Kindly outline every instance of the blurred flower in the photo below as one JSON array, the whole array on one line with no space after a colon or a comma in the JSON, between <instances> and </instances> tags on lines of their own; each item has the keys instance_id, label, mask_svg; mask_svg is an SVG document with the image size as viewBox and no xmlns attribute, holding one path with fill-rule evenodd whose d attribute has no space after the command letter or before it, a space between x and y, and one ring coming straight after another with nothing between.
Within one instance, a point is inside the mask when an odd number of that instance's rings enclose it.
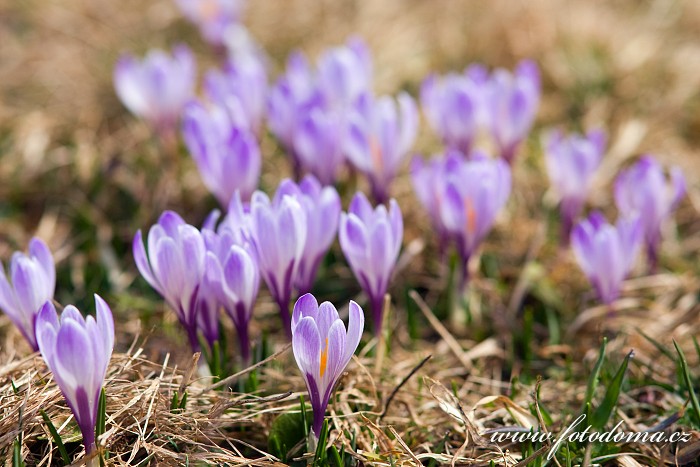
<instances>
[{"instance_id":1,"label":"blurred flower","mask_svg":"<svg viewBox=\"0 0 700 467\"><path fill-rule=\"evenodd\" d=\"M639 218L629 219L618 219L616 226L608 224L602 214L598 212L594 212L586 219L577 224L572 231L571 244L577 262L594 287L601 302L609 306L619 295L622 283L631 270L639 248L642 237L642 225Z\"/></svg>"},{"instance_id":2,"label":"blurred flower","mask_svg":"<svg viewBox=\"0 0 700 467\"><path fill-rule=\"evenodd\" d=\"M344 115L339 112L326 110L320 107L313 109L301 120L294 137L294 151L302 167L317 178L325 185L332 185L335 181L342 165L345 161L344 148L344 142L346 138L347 126Z\"/></svg>"},{"instance_id":3,"label":"blurred flower","mask_svg":"<svg viewBox=\"0 0 700 467\"><path fill-rule=\"evenodd\" d=\"M34 351L38 350L35 334L35 324L36 318L43 304L47 301L51 301L54 296L56 277L54 261L49 248L41 239L34 237L29 244L29 254L15 252L12 257L9 270L11 285L6 275L4 267L0 264L0 307L20 331Z\"/></svg>"},{"instance_id":4,"label":"blurred flower","mask_svg":"<svg viewBox=\"0 0 700 467\"><path fill-rule=\"evenodd\" d=\"M289 308L295 278L304 253L305 244L307 236L307 223L305 210L295 197L286 195L276 198L271 202L267 195L260 191L256 191L253 195L250 207L249 222L250 232L258 260L261 274L279 307L284 329L291 338L290 315Z\"/></svg>"},{"instance_id":5,"label":"blurred flower","mask_svg":"<svg viewBox=\"0 0 700 467\"><path fill-rule=\"evenodd\" d=\"M373 316L375 333L380 334L383 314L383 302L399 253L403 237L403 219L398 205L394 199L389 200L389 211L383 204L373 208L363 193L359 192L352 199L348 213L342 212L340 221L339 240L344 254L357 280L368 297Z\"/></svg>"},{"instance_id":6,"label":"blurred flower","mask_svg":"<svg viewBox=\"0 0 700 467\"><path fill-rule=\"evenodd\" d=\"M650 269L655 271L658 260L658 251L661 239L661 227L663 222L669 218L686 192L686 183L680 167L673 167L670 171L670 178L668 182L659 163L651 155L645 155L633 166L619 174L615 183L615 198L617 206L620 212L626 215L639 216L643 233Z\"/></svg>"},{"instance_id":7,"label":"blurred flower","mask_svg":"<svg viewBox=\"0 0 700 467\"><path fill-rule=\"evenodd\" d=\"M485 236L490 230L499 212L507 202L511 188L511 174L508 166L502 159L491 159L480 153L475 153L472 158L458 163L453 161L448 174L444 181L440 211L442 222L447 230L456 240L458 251L462 260L463 284L468 281L468 261Z\"/></svg>"},{"instance_id":8,"label":"blurred flower","mask_svg":"<svg viewBox=\"0 0 700 467\"><path fill-rule=\"evenodd\" d=\"M502 157L511 165L518 146L527 136L535 118L539 104L540 96L540 76L536 63L525 59L518 64L514 75L505 70L501 69L495 71L488 82L487 101L487 125Z\"/></svg>"},{"instance_id":9,"label":"blurred flower","mask_svg":"<svg viewBox=\"0 0 700 467\"><path fill-rule=\"evenodd\" d=\"M319 437L328 403L334 387L351 359L359 344L364 328L364 311L352 300L349 304L349 319L347 331L336 309L330 302L325 302L320 305L312 294L306 294L298 299L294 307L291 325L292 333L292 346L295 359L305 381L313 411L313 421L312 430L315 437Z\"/></svg>"},{"instance_id":10,"label":"blurred flower","mask_svg":"<svg viewBox=\"0 0 700 467\"><path fill-rule=\"evenodd\" d=\"M368 176L375 201L382 203L388 199L388 187L395 176L403 159L407 154L415 139L418 127L418 118L416 106L412 98L407 93L401 93L398 97L398 110L396 103L392 98L385 96L375 100L368 95L359 100L350 118L350 124L346 149L347 157L354 166Z\"/></svg>"},{"instance_id":11,"label":"blurred flower","mask_svg":"<svg viewBox=\"0 0 700 467\"><path fill-rule=\"evenodd\" d=\"M99 400L107 369L114 345L114 322L110 308L102 298L95 294L96 319L91 316L84 318L77 308L71 305L65 307L59 319L54 305L48 300L42 307L36 321L36 335L39 349L43 357L75 418L83 437L86 453L91 454L96 448L95 439Z\"/></svg>"},{"instance_id":12,"label":"blurred flower","mask_svg":"<svg viewBox=\"0 0 700 467\"><path fill-rule=\"evenodd\" d=\"M138 270L147 282L159 292L177 315L180 322L187 332L189 341L193 351L199 351L198 330L203 322L199 315L199 300L207 295L200 289L204 273L205 247L203 237L198 229L188 224L177 214L171 211L166 211L160 217L157 224L152 227L148 234L148 254L146 253L140 229L133 239L133 253ZM210 344L213 337L219 334L205 328L204 333ZM203 321L211 324L211 319Z\"/></svg>"},{"instance_id":13,"label":"blurred flower","mask_svg":"<svg viewBox=\"0 0 700 467\"><path fill-rule=\"evenodd\" d=\"M372 62L370 52L365 42L358 37L351 37L344 46L331 48L323 52L318 61L318 71L317 76L319 89L330 106L343 108L352 104L362 95L370 92L372 81Z\"/></svg>"},{"instance_id":14,"label":"blurred flower","mask_svg":"<svg viewBox=\"0 0 700 467\"><path fill-rule=\"evenodd\" d=\"M222 70L213 69L207 72L204 78L204 88L207 99L211 102L227 107L230 111L239 116L233 120L244 122L244 127L256 135L260 135L262 123L265 112L265 102L267 95L267 75L264 64L259 56L254 53L245 53L240 55L230 57Z\"/></svg>"},{"instance_id":15,"label":"blurred flower","mask_svg":"<svg viewBox=\"0 0 700 467\"><path fill-rule=\"evenodd\" d=\"M245 2L242 0L175 0L178 6L183 14L188 20L197 25L204 39L213 45L224 45L226 41L226 37L231 27L237 25L240 19Z\"/></svg>"},{"instance_id":16,"label":"blurred flower","mask_svg":"<svg viewBox=\"0 0 700 467\"><path fill-rule=\"evenodd\" d=\"M243 198L248 200L258 185L262 162L259 146L254 136L247 130L236 125L227 109L221 106L211 106L207 108L196 101L187 105L183 118L183 136L189 151L195 161L204 182L222 206L227 206L236 190L240 190Z\"/></svg>"},{"instance_id":17,"label":"blurred flower","mask_svg":"<svg viewBox=\"0 0 700 467\"><path fill-rule=\"evenodd\" d=\"M173 130L186 102L193 96L196 76L196 67L193 55L185 45L174 47L172 57L162 50L151 50L142 61L128 54L122 56L117 63L114 72L114 81L117 94L125 106L134 114L146 120L159 132Z\"/></svg>"},{"instance_id":18,"label":"blurred flower","mask_svg":"<svg viewBox=\"0 0 700 467\"><path fill-rule=\"evenodd\" d=\"M303 254L299 262L297 274L294 280L295 286L300 294L310 292L314 284L319 264L328 251L336 236L341 210L341 203L340 198L335 188L331 186L322 187L317 179L310 175L305 177L299 185L288 179L281 183L275 195L276 202L280 201L282 197L288 195L293 197L300 203L306 214L307 232Z\"/></svg>"},{"instance_id":19,"label":"blurred flower","mask_svg":"<svg viewBox=\"0 0 700 467\"><path fill-rule=\"evenodd\" d=\"M574 134L565 137L559 129L549 133L545 139L545 161L549 177L553 187L560 199L560 207L562 222L562 242L568 243L572 227L580 213L589 191L593 176L600 164L605 150L606 137L603 131L599 130L589 131L585 136Z\"/></svg>"}]
</instances>

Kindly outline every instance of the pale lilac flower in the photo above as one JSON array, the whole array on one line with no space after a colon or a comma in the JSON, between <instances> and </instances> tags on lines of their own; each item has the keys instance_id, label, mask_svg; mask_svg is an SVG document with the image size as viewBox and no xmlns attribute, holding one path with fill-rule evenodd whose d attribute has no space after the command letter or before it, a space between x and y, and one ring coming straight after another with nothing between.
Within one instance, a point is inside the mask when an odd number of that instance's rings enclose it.
<instances>
[{"instance_id":1,"label":"pale lilac flower","mask_svg":"<svg viewBox=\"0 0 700 467\"><path fill-rule=\"evenodd\" d=\"M294 285L300 294L310 292L313 287L319 265L321 261L328 251L336 236L341 212L341 201L336 189L331 186L322 186L317 179L309 175L304 178L299 185L288 179L281 183L275 195L275 201L279 203L283 196L292 196L299 202L306 214L307 231L304 250L298 266L297 274L294 280Z\"/></svg>"},{"instance_id":2,"label":"pale lilac flower","mask_svg":"<svg viewBox=\"0 0 700 467\"><path fill-rule=\"evenodd\" d=\"M585 136L576 134L565 136L557 129L548 134L544 142L545 150L545 162L550 181L560 200L560 207L562 222L562 242L567 244L574 223L581 212L590 188L593 176L600 165L605 150L606 138L605 133L601 130L591 130Z\"/></svg>"},{"instance_id":3,"label":"pale lilac flower","mask_svg":"<svg viewBox=\"0 0 700 467\"><path fill-rule=\"evenodd\" d=\"M508 166L502 159L492 159L477 152L468 160L462 161L451 168L445 182L442 201L439 206L442 223L454 238L462 261L463 285L468 281L468 261L492 227L497 215L507 202L511 188L511 174Z\"/></svg>"},{"instance_id":4,"label":"pale lilac flower","mask_svg":"<svg viewBox=\"0 0 700 467\"><path fill-rule=\"evenodd\" d=\"M172 56L161 50L151 50L141 62L130 54L123 55L117 63L114 72L114 82L117 94L123 103L131 112L147 121L158 131L170 131L175 126L185 105L193 96L196 77L196 65L193 55L185 45L174 47Z\"/></svg>"},{"instance_id":5,"label":"pale lilac flower","mask_svg":"<svg viewBox=\"0 0 700 467\"><path fill-rule=\"evenodd\" d=\"M34 351L38 350L35 334L35 322L40 309L46 301L52 300L54 296L56 277L54 261L49 248L41 239L34 237L29 244L29 254L15 252L12 257L9 270L10 283L5 273L5 269L0 263L0 307L20 331Z\"/></svg>"},{"instance_id":6,"label":"pale lilac flower","mask_svg":"<svg viewBox=\"0 0 700 467\"><path fill-rule=\"evenodd\" d=\"M140 229L133 239L133 253L138 270L147 282L161 294L176 314L187 333L190 345L194 351L199 351L198 331L202 322L198 312L203 275L206 249L202 235L198 229L188 224L177 214L171 211L166 211L160 217L157 224L152 227L148 234L148 254L146 253ZM214 336L213 331L204 333L208 340Z\"/></svg>"},{"instance_id":7,"label":"pale lilac flower","mask_svg":"<svg viewBox=\"0 0 700 467\"><path fill-rule=\"evenodd\" d=\"M261 172L262 160L257 140L249 131L236 125L225 107L219 106L209 106L208 108L197 102L191 102L186 108L183 118L183 134L186 145L196 164L206 186L216 197L222 206L227 206L236 190L240 191L243 198L248 200L257 187Z\"/></svg>"},{"instance_id":8,"label":"pale lilac flower","mask_svg":"<svg viewBox=\"0 0 700 467\"><path fill-rule=\"evenodd\" d=\"M662 166L651 156L646 154L633 166L619 174L615 183L615 199L619 211L625 215L639 216L643 233L650 269L655 270L658 260L658 251L661 240L661 228L664 221L669 218L686 192L686 183L680 167L673 167L670 171L670 181L665 177Z\"/></svg>"},{"instance_id":9,"label":"pale lilac flower","mask_svg":"<svg viewBox=\"0 0 700 467\"><path fill-rule=\"evenodd\" d=\"M251 198L249 225L250 233L259 263L260 272L279 308L284 330L291 335L289 306L292 295L294 282L303 256L307 235L307 223L305 210L293 196L283 196L271 202L267 195L260 191L256 191Z\"/></svg>"},{"instance_id":10,"label":"pale lilac flower","mask_svg":"<svg viewBox=\"0 0 700 467\"><path fill-rule=\"evenodd\" d=\"M226 42L227 35L232 27L238 25L245 2L242 0L175 0L178 6L185 17L199 28L204 39L212 45L224 45Z\"/></svg>"},{"instance_id":11,"label":"pale lilac flower","mask_svg":"<svg viewBox=\"0 0 700 467\"><path fill-rule=\"evenodd\" d=\"M401 93L398 97L398 106L392 98L385 96L375 100L368 95L357 103L355 112L351 113L346 150L346 154L351 163L369 178L373 196L377 202L382 203L388 199L388 188L397 173L401 163L409 151L416 137L418 126L417 110L413 100L407 93Z\"/></svg>"},{"instance_id":12,"label":"pale lilac flower","mask_svg":"<svg viewBox=\"0 0 700 467\"><path fill-rule=\"evenodd\" d=\"M598 212L594 212L586 219L577 224L572 231L571 244L577 262L595 289L600 300L604 304L609 305L619 296L622 283L630 272L639 249L643 234L642 225L639 218L618 219L616 226L608 224L603 215Z\"/></svg>"},{"instance_id":13,"label":"pale lilac flower","mask_svg":"<svg viewBox=\"0 0 700 467\"><path fill-rule=\"evenodd\" d=\"M291 325L292 335L292 347L295 359L305 381L313 411L312 433L318 438L333 389L359 345L364 328L364 312L354 300L349 302L349 318L347 330L336 309L330 302L325 302L320 305L312 294L306 294L298 299L294 307Z\"/></svg>"},{"instance_id":14,"label":"pale lilac flower","mask_svg":"<svg viewBox=\"0 0 700 467\"><path fill-rule=\"evenodd\" d=\"M342 250L357 280L368 297L373 316L375 334L381 333L384 299L401 247L403 236L403 220L399 206L393 198L389 202L389 211L383 204L373 208L363 193L359 192L352 198L348 213L342 212L340 222L339 239Z\"/></svg>"},{"instance_id":15,"label":"pale lilac flower","mask_svg":"<svg viewBox=\"0 0 700 467\"><path fill-rule=\"evenodd\" d=\"M265 112L267 92L267 73L261 58L256 53L246 53L230 57L222 70L209 70L204 77L204 88L207 99L212 102L227 107L232 112L241 117L236 120L243 120L246 128L259 137Z\"/></svg>"},{"instance_id":16,"label":"pale lilac flower","mask_svg":"<svg viewBox=\"0 0 700 467\"><path fill-rule=\"evenodd\" d=\"M43 306L37 318L36 327L37 343L43 357L75 418L81 432L87 455L95 451L95 432L98 414L99 399L114 345L114 322L110 308L102 298L95 294L96 312L96 319L91 316L84 318L78 309L72 305L66 305L59 319L54 305L48 300Z\"/></svg>"},{"instance_id":17,"label":"pale lilac flower","mask_svg":"<svg viewBox=\"0 0 700 467\"><path fill-rule=\"evenodd\" d=\"M540 75L536 64L528 59L520 62L514 74L502 69L496 70L489 79L487 94L487 110L488 116L487 123L490 132L499 150L501 156L511 165L518 146L527 136L534 121L538 109L540 97Z\"/></svg>"},{"instance_id":18,"label":"pale lilac flower","mask_svg":"<svg viewBox=\"0 0 700 467\"><path fill-rule=\"evenodd\" d=\"M370 92L372 81L372 62L370 52L365 42L358 37L351 37L344 46L328 49L319 57L317 77L320 91L325 97L329 105L342 108L353 104L358 97Z\"/></svg>"},{"instance_id":19,"label":"pale lilac flower","mask_svg":"<svg viewBox=\"0 0 700 467\"><path fill-rule=\"evenodd\" d=\"M316 107L305 116L300 118L300 124L294 136L294 151L302 167L325 185L332 185L337 178L340 169L345 161L344 145L347 129L344 115L339 112Z\"/></svg>"}]
</instances>

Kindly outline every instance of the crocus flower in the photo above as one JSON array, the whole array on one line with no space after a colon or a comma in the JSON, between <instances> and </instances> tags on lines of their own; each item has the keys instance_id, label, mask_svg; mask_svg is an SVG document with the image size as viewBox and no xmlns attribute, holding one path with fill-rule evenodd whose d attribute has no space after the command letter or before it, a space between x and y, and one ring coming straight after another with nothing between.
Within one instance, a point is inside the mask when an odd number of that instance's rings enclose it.
<instances>
[{"instance_id":1,"label":"crocus flower","mask_svg":"<svg viewBox=\"0 0 700 467\"><path fill-rule=\"evenodd\" d=\"M304 251L307 235L307 224L305 210L297 200L292 196L285 195L271 202L267 195L260 191L256 191L253 195L250 207L249 221L250 233L259 263L260 272L279 308L284 328L291 338L290 315L289 308L293 290L293 286Z\"/></svg>"},{"instance_id":2,"label":"crocus flower","mask_svg":"<svg viewBox=\"0 0 700 467\"><path fill-rule=\"evenodd\" d=\"M511 174L508 166L502 159L491 159L480 153L476 153L471 158L452 167L445 183L440 213L443 224L456 241L458 251L462 260L463 284L468 280L468 261L492 226L499 212L508 200L511 188Z\"/></svg>"},{"instance_id":3,"label":"crocus flower","mask_svg":"<svg viewBox=\"0 0 700 467\"><path fill-rule=\"evenodd\" d=\"M299 185L288 179L281 183L275 195L277 201L287 195L295 197L306 213L307 231L306 239L303 253L299 263L297 274L294 281L295 286L300 294L311 292L320 262L328 251L337 233L341 209L341 202L337 191L331 186L322 187L317 179L310 175L305 177Z\"/></svg>"},{"instance_id":4,"label":"crocus flower","mask_svg":"<svg viewBox=\"0 0 700 467\"><path fill-rule=\"evenodd\" d=\"M394 100L387 96L375 100L368 96L358 101L355 112L351 115L346 148L347 157L356 168L368 176L373 196L377 202L384 203L388 197L388 187L395 176L403 159L408 153L415 139L418 127L418 118L416 106L412 98L407 93L401 93L398 97L398 109Z\"/></svg>"},{"instance_id":5,"label":"crocus flower","mask_svg":"<svg viewBox=\"0 0 700 467\"><path fill-rule=\"evenodd\" d=\"M381 330L383 311L383 302L399 253L403 237L403 221L400 209L395 200L390 199L388 211L383 204L373 208L363 193L359 192L352 198L348 213L342 212L340 222L339 239L342 250L357 280L368 297L373 316L375 333L379 334Z\"/></svg>"},{"instance_id":6,"label":"crocus flower","mask_svg":"<svg viewBox=\"0 0 700 467\"><path fill-rule=\"evenodd\" d=\"M358 37L351 37L344 46L328 49L319 57L317 78L319 89L331 106L340 107L346 107L352 104L362 95L370 92L372 80L372 63L370 51L364 41Z\"/></svg>"},{"instance_id":7,"label":"crocus flower","mask_svg":"<svg viewBox=\"0 0 700 467\"><path fill-rule=\"evenodd\" d=\"M336 309L330 302L325 302L320 305L312 294L306 294L298 299L294 307L292 319L292 346L295 359L305 381L313 411L313 420L312 431L316 438L319 436L330 397L335 386L358 346L364 329L364 314L359 305L351 300L349 304L349 320L347 330Z\"/></svg>"},{"instance_id":8,"label":"crocus flower","mask_svg":"<svg viewBox=\"0 0 700 467\"><path fill-rule=\"evenodd\" d=\"M245 2L242 0L175 0L184 16L199 28L204 39L212 45L224 45L226 41L226 36L232 26L238 25Z\"/></svg>"},{"instance_id":9,"label":"crocus flower","mask_svg":"<svg viewBox=\"0 0 700 467\"><path fill-rule=\"evenodd\" d=\"M294 151L302 166L324 184L329 185L334 183L341 167L345 160L344 145L347 129L347 124L342 113L317 107L310 111L306 117L302 117L294 137Z\"/></svg>"},{"instance_id":10,"label":"crocus flower","mask_svg":"<svg viewBox=\"0 0 700 467\"><path fill-rule=\"evenodd\" d=\"M59 318L54 306L49 300L43 305L36 321L36 335L39 349L43 357L75 418L83 437L86 453L90 455L96 448L95 439L99 400L107 369L114 345L114 322L110 308L102 298L95 294L96 312L96 319L91 316L84 318L78 309L72 305L66 306Z\"/></svg>"},{"instance_id":11,"label":"crocus flower","mask_svg":"<svg viewBox=\"0 0 700 467\"><path fill-rule=\"evenodd\" d=\"M29 244L29 254L15 252L12 257L9 270L11 285L6 275L4 267L0 264L0 307L20 331L34 351L39 350L35 336L35 321L40 309L45 302L53 299L56 279L54 260L48 247L41 239L34 237Z\"/></svg>"},{"instance_id":12,"label":"crocus flower","mask_svg":"<svg viewBox=\"0 0 700 467\"><path fill-rule=\"evenodd\" d=\"M528 59L519 63L514 75L505 70L496 70L489 81L487 95L487 123L490 132L503 158L511 164L518 146L526 137L534 121L539 104L540 96L540 75L536 64Z\"/></svg>"},{"instance_id":13,"label":"crocus flower","mask_svg":"<svg viewBox=\"0 0 700 467\"><path fill-rule=\"evenodd\" d=\"M619 211L628 215L640 217L650 269L655 271L658 260L658 251L661 239L661 227L663 222L670 217L685 193L686 185L684 177L679 167L673 167L670 171L670 181L665 178L661 165L650 155L645 155L632 167L621 172L615 181L615 199Z\"/></svg>"},{"instance_id":14,"label":"crocus flower","mask_svg":"<svg viewBox=\"0 0 700 467\"><path fill-rule=\"evenodd\" d=\"M194 351L199 351L198 332L201 323L198 314L200 288L204 272L205 254L205 245L200 230L188 224L177 214L171 211L166 211L160 217L157 224L152 227L148 234L148 254L146 253L140 229L133 239L133 253L138 270L147 282L161 294L176 314L180 322L185 329L191 346ZM209 331L205 336L212 337L214 333Z\"/></svg>"},{"instance_id":15,"label":"crocus flower","mask_svg":"<svg viewBox=\"0 0 700 467\"><path fill-rule=\"evenodd\" d=\"M579 215L589 191L593 176L600 164L605 148L606 138L604 132L600 130L589 131L585 136L575 134L565 137L561 131L555 130L548 134L545 141L545 161L549 177L553 187L560 199L560 206L562 221L562 242L567 243L574 223Z\"/></svg>"},{"instance_id":16,"label":"crocus flower","mask_svg":"<svg viewBox=\"0 0 700 467\"><path fill-rule=\"evenodd\" d=\"M119 59L114 72L114 81L117 94L125 106L134 114L144 119L159 131L167 131L173 129L186 103L193 96L196 76L196 67L193 55L185 45L174 47L172 56L161 50L151 50L142 61L128 54L124 55Z\"/></svg>"},{"instance_id":17,"label":"crocus flower","mask_svg":"<svg viewBox=\"0 0 700 467\"><path fill-rule=\"evenodd\" d=\"M240 114L245 123L245 127L255 134L260 136L261 126L265 111L267 92L267 74L264 64L259 56L254 53L246 53L230 57L222 70L211 70L206 73L204 80L204 88L208 101L223 104L233 112Z\"/></svg>"},{"instance_id":18,"label":"crocus flower","mask_svg":"<svg viewBox=\"0 0 700 467\"><path fill-rule=\"evenodd\" d=\"M629 273L632 267L641 243L643 231L639 218L620 218L615 226L608 224L601 212L594 212L586 219L577 224L572 231L571 244L577 262L594 287L601 302L609 306L619 295L622 283Z\"/></svg>"},{"instance_id":19,"label":"crocus flower","mask_svg":"<svg viewBox=\"0 0 700 467\"><path fill-rule=\"evenodd\" d=\"M235 191L239 190L244 199L248 200L258 185L262 162L259 146L253 134L247 130L236 125L227 109L221 106L213 105L208 108L196 102L191 102L186 108L183 118L183 133L185 142L197 166L205 184L222 206L227 206Z\"/></svg>"}]
</instances>

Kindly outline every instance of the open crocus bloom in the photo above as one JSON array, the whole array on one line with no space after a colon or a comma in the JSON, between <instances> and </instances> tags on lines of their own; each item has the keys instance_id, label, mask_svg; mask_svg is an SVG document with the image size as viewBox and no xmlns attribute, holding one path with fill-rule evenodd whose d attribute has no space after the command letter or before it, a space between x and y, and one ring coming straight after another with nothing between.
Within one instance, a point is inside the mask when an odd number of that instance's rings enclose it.
<instances>
[{"instance_id":1,"label":"open crocus bloom","mask_svg":"<svg viewBox=\"0 0 700 467\"><path fill-rule=\"evenodd\" d=\"M227 33L238 24L245 4L244 0L175 0L178 6L185 17L199 28L202 36L206 41L213 45L223 45L226 41Z\"/></svg>"},{"instance_id":2,"label":"open crocus bloom","mask_svg":"<svg viewBox=\"0 0 700 467\"><path fill-rule=\"evenodd\" d=\"M36 328L37 342L42 355L74 416L83 436L86 453L95 451L95 430L97 422L99 399L107 368L114 347L114 324L111 310L101 297L95 294L96 312L96 319L91 316L84 318L78 309L71 305L66 306L59 319L55 308L49 300L44 304L37 319Z\"/></svg>"},{"instance_id":3,"label":"open crocus bloom","mask_svg":"<svg viewBox=\"0 0 700 467\"><path fill-rule=\"evenodd\" d=\"M312 294L305 294L295 303L292 319L292 346L295 359L305 381L313 410L313 433L317 438L320 432L328 403L333 389L358 346L364 329L364 312L356 302L350 300L349 309L349 321L347 330L336 309L330 302L325 302L320 305Z\"/></svg>"}]
</instances>

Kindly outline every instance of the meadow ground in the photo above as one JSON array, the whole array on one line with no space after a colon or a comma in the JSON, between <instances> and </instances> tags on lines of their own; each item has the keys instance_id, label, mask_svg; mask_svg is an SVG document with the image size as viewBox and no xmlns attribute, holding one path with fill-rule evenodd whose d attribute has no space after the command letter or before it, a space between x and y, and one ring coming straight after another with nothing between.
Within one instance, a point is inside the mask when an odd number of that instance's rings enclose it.
<instances>
[{"instance_id":1,"label":"meadow ground","mask_svg":"<svg viewBox=\"0 0 700 467\"><path fill-rule=\"evenodd\" d=\"M404 214L406 228L402 255L391 289L392 303L385 342L366 338L331 402L329 443L344 454L344 465L543 465L548 444L498 443L474 434L501 427L540 425L557 434L580 413L604 337L608 339L599 382L591 394L593 409L609 410L608 429L622 420L624 430L639 431L654 427L692 433L687 443L569 443L557 451L557 465L692 465L700 455L700 415L688 400L700 381L699 314L700 186L698 182L700 131L700 2L664 0L606 2L409 0L349 1L255 0L248 7L244 22L269 55L273 79L281 72L288 52L300 48L312 57L356 33L367 41L373 54L376 90L382 94L406 90L414 96L427 73L460 70L472 62L511 68L522 58L533 58L541 68L544 94L535 127L514 164L512 197L473 265L478 271L468 290L468 313L447 317L448 268L437 259L435 241L427 217L415 198L405 165L392 188ZM137 272L130 249L134 232L150 227L164 209L172 209L197 226L216 205L184 149L166 155L145 124L128 114L115 95L111 73L119 54L185 42L195 49L200 70L216 63L216 57L170 1L104 0L0 1L0 256L4 263L35 234L47 241L57 260L57 302L92 311L92 293L101 293L115 313L117 344L106 382L107 432L100 441L110 465L198 465L206 462L233 465L284 465L303 456L303 448L284 453L268 442L272 434L293 430L276 421L281 414L298 412L304 385L279 327L273 302L263 286L251 329L265 362L230 381L231 391L221 391L199 376L175 317ZM554 126L575 129L602 126L611 141L588 205L616 217L611 188L616 171L647 151L683 169L689 187L672 224L666 226L659 273L647 276L640 262L611 315L598 305L570 252L558 246L556 212L545 171L540 140L541 130ZM0 315L0 454L11 465L12 452L19 450L27 465L60 465L61 457L41 415L42 408L59 431L77 466L83 450L69 412L39 355L34 354L6 316ZM336 241L317 281L316 296L339 305L363 298ZM291 170L287 159L271 135L263 135L263 189L269 193ZM423 120L415 152L437 152L438 142ZM339 187L344 207L363 181L346 173ZM631 349L635 351L621 383L614 377ZM685 351L689 370L683 372L673 340ZM173 395L189 395L183 409L172 408ZM621 389L615 407L607 396Z\"/></svg>"}]
</instances>

